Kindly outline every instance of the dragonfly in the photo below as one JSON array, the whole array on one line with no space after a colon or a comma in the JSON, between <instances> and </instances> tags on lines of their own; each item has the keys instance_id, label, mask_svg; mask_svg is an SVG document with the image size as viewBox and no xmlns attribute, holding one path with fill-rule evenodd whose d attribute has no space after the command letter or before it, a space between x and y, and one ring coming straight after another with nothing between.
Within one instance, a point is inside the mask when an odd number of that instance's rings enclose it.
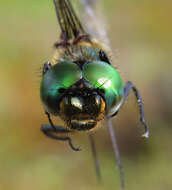
<instances>
[{"instance_id":1,"label":"dragonfly","mask_svg":"<svg viewBox=\"0 0 172 190\"><path fill-rule=\"evenodd\" d=\"M144 117L144 111L142 99L139 91L133 83L129 81L124 84L120 75L116 68L112 66L112 62L106 48L96 39L92 37L90 33L87 32L81 23L79 18L76 14L69 0L53 0L60 29L60 40L54 44L55 52L51 61L44 63L42 70L42 78L40 86L40 96L45 113L48 118L49 124L43 124L41 127L41 131L47 136L52 139L67 142L73 151L79 151L81 149L73 145L70 135L75 132L87 132L90 140L91 148L93 153L97 176L99 181L101 180L100 164L97 155L93 133L95 129L99 128L99 123L103 120L107 120L107 127L109 130L117 160L117 164L120 172L121 186L124 187L124 176L113 125L112 120L116 116L123 106L130 92L133 91L137 100L140 116L140 121L143 126L145 131L143 137L149 137L149 128ZM55 125L51 116L56 116L61 118L64 122L66 126Z\"/></svg>"}]
</instances>

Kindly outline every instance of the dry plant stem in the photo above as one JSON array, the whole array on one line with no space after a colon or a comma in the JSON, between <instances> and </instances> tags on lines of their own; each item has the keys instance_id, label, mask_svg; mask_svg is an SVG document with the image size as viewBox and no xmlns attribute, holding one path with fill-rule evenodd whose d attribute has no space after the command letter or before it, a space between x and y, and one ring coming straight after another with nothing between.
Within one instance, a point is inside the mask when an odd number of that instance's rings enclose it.
<instances>
[{"instance_id":1,"label":"dry plant stem","mask_svg":"<svg viewBox=\"0 0 172 190\"><path fill-rule=\"evenodd\" d=\"M96 172L99 184L100 183L101 183L102 180L100 168L100 164L98 158L96 150L95 142L94 139L93 134L89 134L89 138L92 152L93 153L93 157L95 165Z\"/></svg>"},{"instance_id":2,"label":"dry plant stem","mask_svg":"<svg viewBox=\"0 0 172 190\"><path fill-rule=\"evenodd\" d=\"M120 176L121 186L123 190L125 186L124 178L124 175L123 170L122 163L121 163L119 151L116 139L114 127L112 121L112 119L111 118L107 118L107 122L109 131L111 138L114 151L116 156L118 168L120 173Z\"/></svg>"}]
</instances>

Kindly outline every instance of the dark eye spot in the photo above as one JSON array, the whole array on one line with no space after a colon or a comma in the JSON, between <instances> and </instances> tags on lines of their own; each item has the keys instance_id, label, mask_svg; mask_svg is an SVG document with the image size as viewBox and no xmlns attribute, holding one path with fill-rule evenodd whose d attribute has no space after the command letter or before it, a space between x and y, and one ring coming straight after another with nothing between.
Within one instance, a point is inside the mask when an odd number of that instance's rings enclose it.
<instances>
[{"instance_id":1,"label":"dark eye spot","mask_svg":"<svg viewBox=\"0 0 172 190\"><path fill-rule=\"evenodd\" d=\"M105 93L105 90L103 89L98 88L98 91L103 94Z\"/></svg>"},{"instance_id":2,"label":"dark eye spot","mask_svg":"<svg viewBox=\"0 0 172 190\"><path fill-rule=\"evenodd\" d=\"M102 50L99 51L99 56L101 60L102 61L107 62L105 63L111 64L108 57L104 51Z\"/></svg>"},{"instance_id":3,"label":"dark eye spot","mask_svg":"<svg viewBox=\"0 0 172 190\"><path fill-rule=\"evenodd\" d=\"M63 93L67 90L65 88L61 88L57 91L60 93Z\"/></svg>"}]
</instances>

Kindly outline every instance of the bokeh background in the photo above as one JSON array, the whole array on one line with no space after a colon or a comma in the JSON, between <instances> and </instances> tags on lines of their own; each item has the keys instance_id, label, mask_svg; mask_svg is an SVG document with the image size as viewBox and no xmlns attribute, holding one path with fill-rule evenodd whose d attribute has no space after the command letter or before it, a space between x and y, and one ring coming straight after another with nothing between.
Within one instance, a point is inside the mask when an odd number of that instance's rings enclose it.
<instances>
[{"instance_id":1,"label":"bokeh background","mask_svg":"<svg viewBox=\"0 0 172 190\"><path fill-rule=\"evenodd\" d=\"M120 185L119 175L109 135L105 123L96 131L95 136L98 154L100 159L103 179L102 185L97 183L94 167L87 134L76 134L72 136L74 144L82 146L82 152L72 152L67 143L54 141L45 137L40 131L40 124L48 122L42 108L39 96L39 85L41 78L41 68L43 63L51 58L53 51L52 44L58 40L59 30L52 1L38 0L25 1L21 0L0 0L0 60L1 64L0 75L0 190L48 190L78 190L119 189ZM132 94L114 122L120 151L125 173L126 189L131 190L172 190L172 102L171 98L172 90L172 81L171 77L172 65L172 0L124 0L102 0L102 14L106 16L108 33L112 46L112 51L115 58L114 62L118 67L124 80L133 81L140 91L144 101L146 119L150 126L150 136L148 140L141 138L143 128L139 121L139 116L135 98ZM77 10L81 9L74 0ZM62 122L54 118L57 124Z\"/></svg>"}]
</instances>

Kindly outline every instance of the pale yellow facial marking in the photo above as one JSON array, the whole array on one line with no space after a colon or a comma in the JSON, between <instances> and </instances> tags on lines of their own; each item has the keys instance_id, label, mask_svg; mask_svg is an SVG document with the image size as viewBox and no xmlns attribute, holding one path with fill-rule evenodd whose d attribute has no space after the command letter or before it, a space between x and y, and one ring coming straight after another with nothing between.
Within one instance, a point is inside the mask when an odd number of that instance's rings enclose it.
<instances>
[{"instance_id":1,"label":"pale yellow facial marking","mask_svg":"<svg viewBox=\"0 0 172 190\"><path fill-rule=\"evenodd\" d=\"M101 97L101 106L100 113L96 119L98 120L96 121L98 121L102 120L105 114L105 103L103 99Z\"/></svg>"},{"instance_id":2,"label":"pale yellow facial marking","mask_svg":"<svg viewBox=\"0 0 172 190\"><path fill-rule=\"evenodd\" d=\"M82 110L82 105L79 99L75 97L72 97L71 100L71 104L76 107Z\"/></svg>"}]
</instances>

